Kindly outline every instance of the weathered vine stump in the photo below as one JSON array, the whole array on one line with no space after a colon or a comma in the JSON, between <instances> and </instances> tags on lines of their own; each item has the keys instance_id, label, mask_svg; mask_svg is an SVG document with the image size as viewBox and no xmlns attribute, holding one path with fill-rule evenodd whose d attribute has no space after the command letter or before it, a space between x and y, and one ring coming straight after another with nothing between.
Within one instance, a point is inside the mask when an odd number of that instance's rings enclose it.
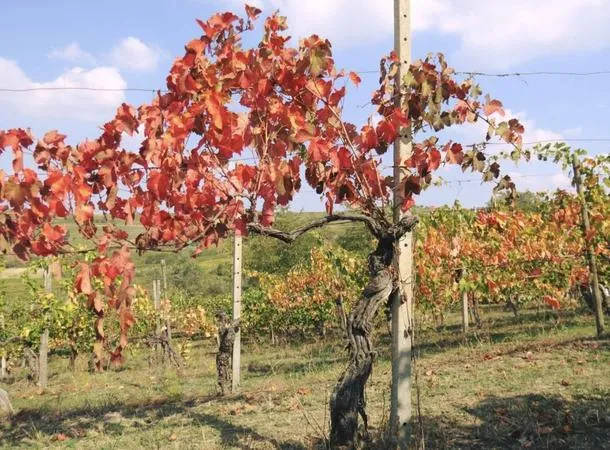
<instances>
[{"instance_id":1,"label":"weathered vine stump","mask_svg":"<svg viewBox=\"0 0 610 450\"><path fill-rule=\"evenodd\" d=\"M184 367L186 365L184 360L180 354L172 347L168 329L164 326L162 329L147 338L147 345L150 349L148 361L150 368L154 365L155 360L159 361L159 352L162 365L168 362L178 368Z\"/></svg>"},{"instance_id":2,"label":"weathered vine stump","mask_svg":"<svg viewBox=\"0 0 610 450\"><path fill-rule=\"evenodd\" d=\"M376 236L378 240L377 248L369 255L368 264L370 279L363 292L362 296L348 316L346 330L348 342L349 361L332 394L330 402L330 415L331 421L330 444L332 449L352 449L358 446L358 417L363 418L363 437L368 437L368 419L366 411L365 386L371 374L376 355L371 340L375 315L381 305L387 305L392 293L397 286L392 268L392 263L394 256L394 245L402 234L387 232Z\"/></svg>"},{"instance_id":3,"label":"weathered vine stump","mask_svg":"<svg viewBox=\"0 0 610 450\"><path fill-rule=\"evenodd\" d=\"M78 356L78 352L77 348L73 345L70 346L69 361L69 369L71 372L75 372L76 368L76 361Z\"/></svg>"},{"instance_id":4,"label":"weathered vine stump","mask_svg":"<svg viewBox=\"0 0 610 450\"><path fill-rule=\"evenodd\" d=\"M331 420L330 441L331 448L355 449L358 442L358 418L362 416L364 427L364 436L368 435L368 422L366 412L365 387L372 371L372 367L376 356L371 340L375 315L382 304L389 306L389 301L394 289L400 289L400 284L396 282L392 266L396 245L405 234L412 230L418 221L416 217L409 215L402 218L399 223L392 225L382 214L374 217L357 214L343 213L324 217L289 232L263 227L259 224L248 224L249 232L272 237L290 243L307 231L338 221L363 222L377 241L377 248L369 255L368 264L370 279L361 297L345 321L341 298L337 299L337 307L346 331L349 360L331 395L330 404L330 416ZM229 356L232 350L232 346L225 351ZM216 362L226 363L220 360L220 351ZM219 364L219 384L222 377Z\"/></svg>"},{"instance_id":5,"label":"weathered vine stump","mask_svg":"<svg viewBox=\"0 0 610 450\"><path fill-rule=\"evenodd\" d=\"M579 295L584 301L588 308L593 312L595 312L595 300L592 287L589 283L580 283L576 289ZM606 316L610 316L610 293L608 288L602 284L600 284L600 290L602 301L602 310Z\"/></svg>"},{"instance_id":6,"label":"weathered vine stump","mask_svg":"<svg viewBox=\"0 0 610 450\"><path fill-rule=\"evenodd\" d=\"M218 351L216 358L216 362L218 378L219 395L223 396L232 393L232 358L234 342L236 337L236 333L239 328L239 320L234 321L230 320L224 312L219 312L216 317L218 321L218 340L219 344Z\"/></svg>"},{"instance_id":7,"label":"weathered vine stump","mask_svg":"<svg viewBox=\"0 0 610 450\"><path fill-rule=\"evenodd\" d=\"M477 328L482 328L483 324L479 308L479 303L477 298L474 292L471 292L470 295L471 305L470 303L470 308L473 314L475 323Z\"/></svg>"},{"instance_id":8,"label":"weathered vine stump","mask_svg":"<svg viewBox=\"0 0 610 450\"><path fill-rule=\"evenodd\" d=\"M15 412L11 403L8 393L4 390L0 389L0 417L12 416Z\"/></svg>"},{"instance_id":9,"label":"weathered vine stump","mask_svg":"<svg viewBox=\"0 0 610 450\"><path fill-rule=\"evenodd\" d=\"M507 311L511 311L514 317L517 318L518 316L518 309L517 302L513 301L513 299L512 298L508 298L506 302L505 309Z\"/></svg>"}]
</instances>

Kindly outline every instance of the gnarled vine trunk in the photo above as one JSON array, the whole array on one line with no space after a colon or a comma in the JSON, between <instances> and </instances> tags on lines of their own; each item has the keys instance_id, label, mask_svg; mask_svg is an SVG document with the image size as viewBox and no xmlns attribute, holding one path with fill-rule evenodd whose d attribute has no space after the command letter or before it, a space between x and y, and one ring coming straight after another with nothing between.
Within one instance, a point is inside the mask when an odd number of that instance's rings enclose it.
<instances>
[{"instance_id":1,"label":"gnarled vine trunk","mask_svg":"<svg viewBox=\"0 0 610 450\"><path fill-rule=\"evenodd\" d=\"M69 367L70 371L74 372L76 368L76 362L78 355L78 351L75 345L71 343L70 347L69 362Z\"/></svg>"},{"instance_id":2,"label":"gnarled vine trunk","mask_svg":"<svg viewBox=\"0 0 610 450\"><path fill-rule=\"evenodd\" d=\"M515 318L518 317L518 309L517 305L518 301L514 301L509 297L506 302L506 310L510 310Z\"/></svg>"},{"instance_id":3,"label":"gnarled vine trunk","mask_svg":"<svg viewBox=\"0 0 610 450\"><path fill-rule=\"evenodd\" d=\"M477 328L482 328L483 325L479 309L479 305L478 300L474 292L471 292L470 295L471 304L471 308L474 318L475 323Z\"/></svg>"},{"instance_id":4,"label":"gnarled vine trunk","mask_svg":"<svg viewBox=\"0 0 610 450\"><path fill-rule=\"evenodd\" d=\"M387 302L394 288L394 278L392 274L391 265L393 257L393 240L389 238L380 239L376 250L369 255L369 263L370 280L365 288L362 296L347 318L347 325L346 329L348 340L349 361L332 394L330 402L330 414L331 422L330 443L332 448L343 448L350 449L356 447L358 438L358 415L362 417L365 433L368 427L364 389L372 371L372 366L376 355L371 340L375 315L381 305Z\"/></svg>"},{"instance_id":5,"label":"gnarled vine trunk","mask_svg":"<svg viewBox=\"0 0 610 450\"><path fill-rule=\"evenodd\" d=\"M405 216L396 224L390 225L385 219L380 221L372 217L346 213L326 216L289 232L263 227L258 224L249 224L247 229L251 232L276 238L287 243L292 243L297 238L308 231L332 222L349 221L365 223L378 242L377 247L369 256L368 265L370 280L363 292L362 296L345 321L345 328L348 339L349 361L334 389L330 401L330 412L331 420L330 443L332 448L353 448L357 446L358 430L358 415L363 418L366 435L367 429L364 389L372 370L375 354L371 341L374 318L382 303L388 303L395 286L393 272L391 268L394 256L394 244L417 224L417 217L410 215ZM342 300L339 296L337 306L343 317Z\"/></svg>"},{"instance_id":6,"label":"gnarled vine trunk","mask_svg":"<svg viewBox=\"0 0 610 450\"><path fill-rule=\"evenodd\" d=\"M595 314L595 299L593 294L593 290L590 284L585 283L578 286L576 290L577 292L576 297L580 296L584 301L588 308ZM610 316L610 294L608 288L600 283L600 290L602 301L602 310L606 315Z\"/></svg>"},{"instance_id":7,"label":"gnarled vine trunk","mask_svg":"<svg viewBox=\"0 0 610 450\"><path fill-rule=\"evenodd\" d=\"M232 360L233 348L237 331L240 325L240 320L230 321L224 312L217 315L218 323L218 352L216 356L216 361L218 380L219 395L223 396L232 393Z\"/></svg>"}]
</instances>

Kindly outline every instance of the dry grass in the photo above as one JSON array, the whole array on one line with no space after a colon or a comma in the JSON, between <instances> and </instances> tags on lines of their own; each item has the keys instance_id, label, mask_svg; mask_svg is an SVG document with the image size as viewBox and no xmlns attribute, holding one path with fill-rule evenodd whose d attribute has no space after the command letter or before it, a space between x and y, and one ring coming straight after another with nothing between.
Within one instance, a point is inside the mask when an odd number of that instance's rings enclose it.
<instances>
[{"instance_id":1,"label":"dry grass","mask_svg":"<svg viewBox=\"0 0 610 450\"><path fill-rule=\"evenodd\" d=\"M0 443L5 447L115 448L290 449L324 448L323 437L328 431L327 401L345 359L341 342L317 343L272 348L267 346L247 345L244 352L243 386L239 394L222 399L215 396L213 347L208 341L193 348L189 368L178 372L172 368L148 368L146 350L134 350L123 369L90 376L82 366L74 373L67 371L67 360L58 357L52 358L50 390L40 395L35 386L23 380L4 386L11 395L17 414L0 428ZM418 369L423 429L427 448L570 448L587 449L610 448L610 377L608 373L610 354L608 341L591 339L594 332L591 317L571 317L537 316L532 311L518 320L501 313L486 314L486 328L472 331L468 340L463 340L455 323L442 330L421 330ZM378 345L380 356L367 393L368 407L374 434L380 434L387 417L390 369L387 337L382 336Z\"/></svg>"}]
</instances>

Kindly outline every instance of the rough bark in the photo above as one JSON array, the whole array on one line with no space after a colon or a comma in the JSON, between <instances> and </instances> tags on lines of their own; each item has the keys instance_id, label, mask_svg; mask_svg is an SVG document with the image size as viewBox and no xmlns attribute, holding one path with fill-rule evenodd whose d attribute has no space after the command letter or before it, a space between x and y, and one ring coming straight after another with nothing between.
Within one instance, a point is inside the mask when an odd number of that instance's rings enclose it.
<instances>
[{"instance_id":1,"label":"rough bark","mask_svg":"<svg viewBox=\"0 0 610 450\"><path fill-rule=\"evenodd\" d=\"M45 329L42 334L40 340L39 356L38 361L39 365L38 374L38 386L42 389L47 388L48 384L48 356L49 334L49 330Z\"/></svg>"},{"instance_id":2,"label":"rough bark","mask_svg":"<svg viewBox=\"0 0 610 450\"><path fill-rule=\"evenodd\" d=\"M590 310L594 313L596 307L595 303L595 299L592 288L590 284L580 284L578 287L578 292L580 296L584 301ZM600 289L602 301L602 309L606 315L610 316L609 294L608 289L604 286L600 284Z\"/></svg>"},{"instance_id":3,"label":"rough bark","mask_svg":"<svg viewBox=\"0 0 610 450\"><path fill-rule=\"evenodd\" d=\"M76 365L76 360L78 356L78 351L75 345L71 345L70 349L69 362L69 369L73 372L75 371Z\"/></svg>"},{"instance_id":4,"label":"rough bark","mask_svg":"<svg viewBox=\"0 0 610 450\"><path fill-rule=\"evenodd\" d=\"M88 365L88 372L91 373L95 373L96 371L96 363L97 359L95 354L96 353L92 352L89 354Z\"/></svg>"},{"instance_id":5,"label":"rough bark","mask_svg":"<svg viewBox=\"0 0 610 450\"><path fill-rule=\"evenodd\" d=\"M218 339L219 345L216 360L219 394L222 396L232 393L232 357L233 349L236 333L239 328L239 320L231 321L223 312L217 316L218 320Z\"/></svg>"},{"instance_id":6,"label":"rough bark","mask_svg":"<svg viewBox=\"0 0 610 450\"><path fill-rule=\"evenodd\" d=\"M371 341L374 317L381 304L387 304L395 284L391 266L394 254L394 245L405 234L413 229L419 220L413 215L404 216L397 224L391 224L382 216L376 218L366 215L343 213L327 216L295 229L290 232L264 227L259 224L248 224L248 230L252 233L272 237L290 244L306 232L326 225L333 222L347 221L364 223L378 242L376 250L370 254L368 263L370 280L364 290L363 295L348 316L346 331L348 342L349 359L348 364L338 381L330 400L331 429L330 434L331 448L356 448L358 433L358 416L362 416L366 435L368 426L365 408L364 389L372 370L375 354Z\"/></svg>"},{"instance_id":7,"label":"rough bark","mask_svg":"<svg viewBox=\"0 0 610 450\"><path fill-rule=\"evenodd\" d=\"M358 416L362 417L365 436L368 432L368 427L366 411L365 386L370 376L376 354L371 341L374 317L380 306L387 302L394 288L394 283L391 268L391 264L393 256L393 239L381 239L377 248L369 257L369 266L370 280L363 292L362 296L347 318L347 330L349 358L348 364L333 391L330 402L330 415L331 421L330 442L332 448L341 448L350 449L356 447L358 439Z\"/></svg>"},{"instance_id":8,"label":"rough bark","mask_svg":"<svg viewBox=\"0 0 610 450\"><path fill-rule=\"evenodd\" d=\"M159 359L159 352L161 359L161 363L164 364L168 362L178 368L185 366L185 362L181 355L172 347L168 330L164 327L158 333L148 337L146 341L150 351L148 361L149 366L152 367L154 361Z\"/></svg>"},{"instance_id":9,"label":"rough bark","mask_svg":"<svg viewBox=\"0 0 610 450\"><path fill-rule=\"evenodd\" d=\"M512 301L512 298L508 298L507 302L506 303L506 308L512 312L514 316L514 317L518 317L518 308L516 303Z\"/></svg>"},{"instance_id":10,"label":"rough bark","mask_svg":"<svg viewBox=\"0 0 610 450\"><path fill-rule=\"evenodd\" d=\"M5 390L1 389L0 390L0 415L5 416L10 416L14 414L15 412L13 408L8 394Z\"/></svg>"},{"instance_id":11,"label":"rough bark","mask_svg":"<svg viewBox=\"0 0 610 450\"><path fill-rule=\"evenodd\" d=\"M104 352L105 336L103 332L104 311L103 309L95 312L97 316L95 324L95 335L96 340L93 346L93 365L94 371L98 372L102 372L104 369Z\"/></svg>"},{"instance_id":12,"label":"rough bark","mask_svg":"<svg viewBox=\"0 0 610 450\"><path fill-rule=\"evenodd\" d=\"M482 320L480 314L478 300L475 294L471 292L471 299L472 303L471 307L474 316L475 322L477 328L482 328Z\"/></svg>"},{"instance_id":13,"label":"rough bark","mask_svg":"<svg viewBox=\"0 0 610 450\"><path fill-rule=\"evenodd\" d=\"M30 372L28 378L33 381L38 382L39 378L39 368L38 355L33 351L31 347L25 347L24 350L24 355L22 363L22 367L27 368Z\"/></svg>"}]
</instances>

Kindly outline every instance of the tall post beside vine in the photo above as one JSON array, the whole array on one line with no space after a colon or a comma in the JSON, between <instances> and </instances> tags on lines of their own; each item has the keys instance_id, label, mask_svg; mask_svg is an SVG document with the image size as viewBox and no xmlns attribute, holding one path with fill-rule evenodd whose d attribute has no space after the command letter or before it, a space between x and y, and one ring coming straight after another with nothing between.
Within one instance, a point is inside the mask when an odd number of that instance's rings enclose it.
<instances>
[{"instance_id":1,"label":"tall post beside vine","mask_svg":"<svg viewBox=\"0 0 610 450\"><path fill-rule=\"evenodd\" d=\"M392 435L395 439L399 448L407 448L410 439L411 399L411 369L413 318L413 237L412 232L407 232L398 243L395 261L395 268L399 278L399 291L393 296L391 308L392 316L392 381L390 426ZM408 73L411 61L410 10L410 0L395 0L395 51L399 60L397 86L402 86L404 76ZM398 224L404 215L401 207L404 201L403 180L405 173L401 165L412 153L412 130L408 127L402 127L395 142L394 153L394 223ZM399 96L397 101L399 105L403 101Z\"/></svg>"},{"instance_id":2,"label":"tall post beside vine","mask_svg":"<svg viewBox=\"0 0 610 450\"><path fill-rule=\"evenodd\" d=\"M579 200L581 204L581 214L582 218L581 222L585 243L590 275L590 286L593 294L597 335L599 336L603 335L605 327L601 293L596 259L594 250L591 244L587 241L591 228L589 218L589 213L580 171L580 162L575 154L572 157L572 164L574 179L574 183L576 187Z\"/></svg>"}]
</instances>

